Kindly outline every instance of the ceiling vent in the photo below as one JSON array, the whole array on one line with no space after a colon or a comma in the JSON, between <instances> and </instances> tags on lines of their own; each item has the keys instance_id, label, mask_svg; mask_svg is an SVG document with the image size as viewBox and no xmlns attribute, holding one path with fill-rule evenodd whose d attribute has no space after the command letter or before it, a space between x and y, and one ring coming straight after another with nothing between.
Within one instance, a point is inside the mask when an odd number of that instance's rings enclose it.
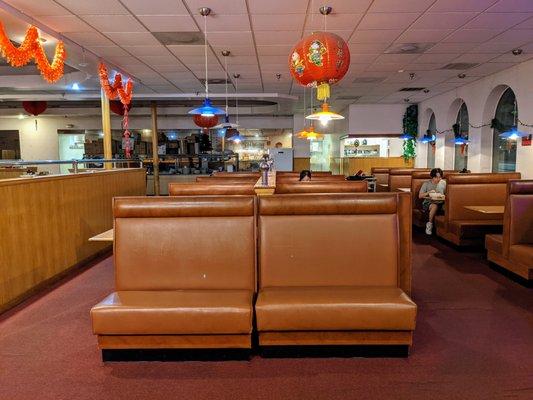
<instances>
[{"instance_id":1,"label":"ceiling vent","mask_svg":"<svg viewBox=\"0 0 533 400\"><path fill-rule=\"evenodd\" d=\"M161 44L166 45L204 45L204 35L200 32L151 32L154 36Z\"/></svg>"},{"instance_id":2,"label":"ceiling vent","mask_svg":"<svg viewBox=\"0 0 533 400\"><path fill-rule=\"evenodd\" d=\"M227 84L225 83L231 84L232 82L223 78L209 78L208 81L209 84L212 85ZM205 86L205 78L200 78L199 80L201 84Z\"/></svg>"},{"instance_id":3,"label":"ceiling vent","mask_svg":"<svg viewBox=\"0 0 533 400\"><path fill-rule=\"evenodd\" d=\"M401 92L410 92L421 91L425 89L424 87L406 87L399 90Z\"/></svg>"},{"instance_id":4,"label":"ceiling vent","mask_svg":"<svg viewBox=\"0 0 533 400\"><path fill-rule=\"evenodd\" d=\"M446 65L439 69L446 70L464 70L475 67L475 66L480 65L477 63L451 63Z\"/></svg>"},{"instance_id":5,"label":"ceiling vent","mask_svg":"<svg viewBox=\"0 0 533 400\"><path fill-rule=\"evenodd\" d=\"M384 79L385 81L385 77L359 77L355 79L354 78L353 83L357 84L358 83L378 83L383 81Z\"/></svg>"},{"instance_id":6,"label":"ceiling vent","mask_svg":"<svg viewBox=\"0 0 533 400\"><path fill-rule=\"evenodd\" d=\"M397 43L385 50L385 54L419 54L424 53L428 49L436 43Z\"/></svg>"}]
</instances>

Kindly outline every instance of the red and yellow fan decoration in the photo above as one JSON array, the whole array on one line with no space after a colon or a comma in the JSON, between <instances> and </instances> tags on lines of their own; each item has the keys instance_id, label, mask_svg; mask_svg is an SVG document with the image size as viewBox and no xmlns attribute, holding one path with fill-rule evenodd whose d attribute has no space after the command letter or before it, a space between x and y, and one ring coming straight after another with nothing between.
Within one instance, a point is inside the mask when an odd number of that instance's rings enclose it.
<instances>
[{"instance_id":1,"label":"red and yellow fan decoration","mask_svg":"<svg viewBox=\"0 0 533 400\"><path fill-rule=\"evenodd\" d=\"M347 72L350 64L350 56L349 49L346 43L342 38L335 34L327 32L316 32L296 43L289 56L289 67L291 74L297 82L304 86L313 87L317 87L317 99L326 101L330 96L330 85L334 84L341 80Z\"/></svg>"},{"instance_id":2,"label":"red and yellow fan decoration","mask_svg":"<svg viewBox=\"0 0 533 400\"><path fill-rule=\"evenodd\" d=\"M41 43L38 31L35 26L30 26L27 31L24 40L20 46L16 47L7 36L1 21L0 24L0 51L9 64L14 67L22 67L29 63L33 58L41 74L48 83L55 83L63 76L64 70L64 64L66 57L66 52L63 41L58 41L55 50L55 54L52 63L49 63L46 55Z\"/></svg>"},{"instance_id":3,"label":"red and yellow fan decoration","mask_svg":"<svg viewBox=\"0 0 533 400\"><path fill-rule=\"evenodd\" d=\"M124 130L123 139L124 147L126 158L131 158L132 154L131 139L131 134L128 128L129 119L128 112L130 110L133 90L133 83L129 78L125 84L123 83L121 74L117 73L115 76L112 84L110 83L106 66L102 62L99 65L99 75L101 86L109 100L114 100L118 97L119 100L123 107L123 114L116 111L117 105L113 106L115 113L123 115L123 120L122 125Z\"/></svg>"}]
</instances>

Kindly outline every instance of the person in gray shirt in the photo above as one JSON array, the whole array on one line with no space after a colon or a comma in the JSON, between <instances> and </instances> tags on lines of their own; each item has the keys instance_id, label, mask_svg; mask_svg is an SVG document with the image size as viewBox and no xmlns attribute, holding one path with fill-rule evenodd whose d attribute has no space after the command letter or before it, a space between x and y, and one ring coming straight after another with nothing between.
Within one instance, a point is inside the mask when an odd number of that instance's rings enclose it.
<instances>
[{"instance_id":1,"label":"person in gray shirt","mask_svg":"<svg viewBox=\"0 0 533 400\"><path fill-rule=\"evenodd\" d=\"M430 175L431 179L423 183L419 193L419 198L423 200L422 207L424 211L429 214L428 222L426 224L426 234L430 235L432 234L434 218L438 211L442 211L444 200L434 200L430 198L430 193L438 193L443 194L445 193L446 183L443 172L440 168L435 168L431 170Z\"/></svg>"}]
</instances>

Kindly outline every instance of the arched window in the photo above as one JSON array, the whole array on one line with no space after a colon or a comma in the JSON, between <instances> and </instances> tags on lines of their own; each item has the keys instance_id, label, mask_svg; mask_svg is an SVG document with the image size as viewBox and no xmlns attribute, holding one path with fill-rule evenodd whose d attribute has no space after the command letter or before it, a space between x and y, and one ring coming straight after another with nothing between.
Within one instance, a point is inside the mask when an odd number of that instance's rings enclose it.
<instances>
[{"instance_id":1,"label":"arched window","mask_svg":"<svg viewBox=\"0 0 533 400\"><path fill-rule=\"evenodd\" d=\"M427 154L427 168L434 168L435 166L435 142L434 141L428 143ZM433 112L432 114L429 121L428 129L430 134L434 137L436 137L436 122L435 115Z\"/></svg>"},{"instance_id":2,"label":"arched window","mask_svg":"<svg viewBox=\"0 0 533 400\"><path fill-rule=\"evenodd\" d=\"M499 122L493 131L492 172L499 172L516 171L516 162L517 140L501 138L500 134L511 129L515 124L515 122L518 118L518 110L516 102L516 97L511 88L507 88L502 95L498 103L495 114L495 119Z\"/></svg>"},{"instance_id":3,"label":"arched window","mask_svg":"<svg viewBox=\"0 0 533 400\"><path fill-rule=\"evenodd\" d=\"M459 171L467 169L468 153L468 145L461 141L461 142L455 144L454 170ZM456 119L456 123L459 128L458 132L460 137L465 139L468 138L469 130L469 119L468 110L466 104L463 102L458 112Z\"/></svg>"}]
</instances>

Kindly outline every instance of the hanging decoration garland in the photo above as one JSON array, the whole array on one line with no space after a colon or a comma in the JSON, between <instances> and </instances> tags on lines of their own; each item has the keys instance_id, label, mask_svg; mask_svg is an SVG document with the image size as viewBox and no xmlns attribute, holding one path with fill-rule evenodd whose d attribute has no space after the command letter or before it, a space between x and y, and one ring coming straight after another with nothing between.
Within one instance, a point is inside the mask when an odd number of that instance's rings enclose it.
<instances>
[{"instance_id":1,"label":"hanging decoration garland","mask_svg":"<svg viewBox=\"0 0 533 400\"><path fill-rule=\"evenodd\" d=\"M22 43L19 47L14 46L6 34L2 24L0 21L0 52L10 65L14 67L22 67L29 63L33 57L41 74L48 83L55 83L63 76L64 70L64 64L66 57L66 52L63 41L58 41L56 46L53 60L51 64L49 63L41 43L38 31L35 26L30 26L27 31L24 39Z\"/></svg>"},{"instance_id":2,"label":"hanging decoration garland","mask_svg":"<svg viewBox=\"0 0 533 400\"><path fill-rule=\"evenodd\" d=\"M131 134L128 128L129 120L128 112L131 107L130 103L132 99L133 85L132 81L129 78L124 86L121 74L117 73L114 78L113 84L110 83L107 69L102 62L99 65L99 74L101 86L109 100L119 99L123 106L124 111L122 125L124 130L123 137L123 147L125 151L126 158L131 158L132 154Z\"/></svg>"},{"instance_id":3,"label":"hanging decoration garland","mask_svg":"<svg viewBox=\"0 0 533 400\"><path fill-rule=\"evenodd\" d=\"M416 104L408 107L407 108L403 118L403 130L404 134L407 138L403 141L403 157L405 161L416 158L416 137L418 130L418 107Z\"/></svg>"}]
</instances>

